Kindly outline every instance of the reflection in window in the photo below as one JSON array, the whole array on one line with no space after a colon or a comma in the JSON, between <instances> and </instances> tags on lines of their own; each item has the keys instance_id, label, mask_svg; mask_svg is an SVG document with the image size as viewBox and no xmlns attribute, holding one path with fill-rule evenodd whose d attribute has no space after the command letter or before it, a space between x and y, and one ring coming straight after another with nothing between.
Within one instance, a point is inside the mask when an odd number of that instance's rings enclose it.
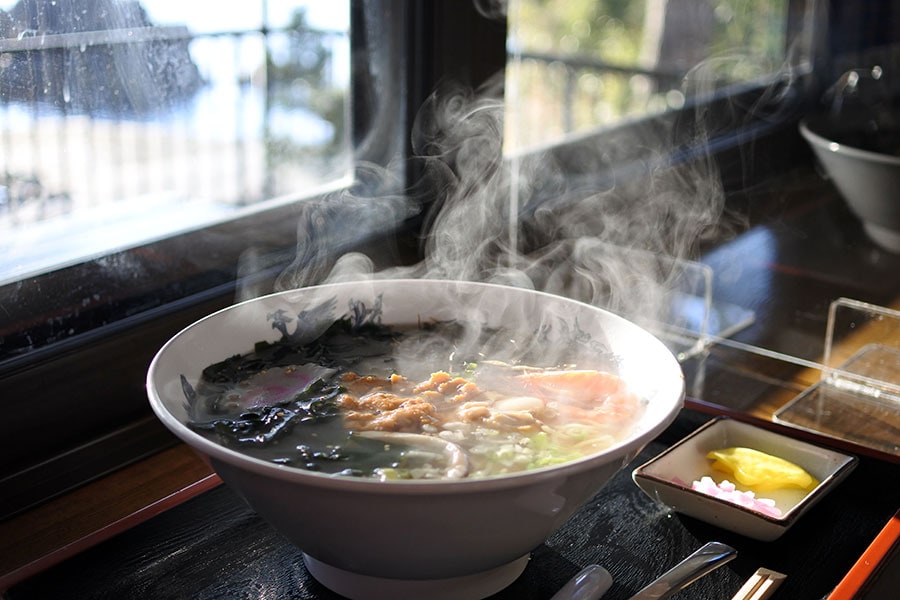
<instances>
[{"instance_id":1,"label":"reflection in window","mask_svg":"<svg viewBox=\"0 0 900 600\"><path fill-rule=\"evenodd\" d=\"M743 83L765 81L779 70L786 56L787 0L510 0L511 60L507 71L508 122L515 123L515 139L507 139L507 147L513 149L549 143L570 133L614 126L625 121L680 108L688 102L710 96L725 87Z\"/></svg>"},{"instance_id":2,"label":"reflection in window","mask_svg":"<svg viewBox=\"0 0 900 600\"><path fill-rule=\"evenodd\" d=\"M0 0L0 284L59 266L263 208L274 199L294 196L345 176L350 159L346 122L349 75L349 3L277 0L231 3L226 10L217 2L86 0Z\"/></svg>"}]
</instances>

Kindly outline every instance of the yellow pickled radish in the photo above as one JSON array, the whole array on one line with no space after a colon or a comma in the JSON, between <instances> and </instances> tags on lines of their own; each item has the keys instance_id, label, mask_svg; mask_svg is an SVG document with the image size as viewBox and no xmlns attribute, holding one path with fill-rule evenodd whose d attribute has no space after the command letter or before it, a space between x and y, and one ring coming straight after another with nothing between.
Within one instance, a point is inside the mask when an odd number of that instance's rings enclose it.
<instances>
[{"instance_id":1,"label":"yellow pickled radish","mask_svg":"<svg viewBox=\"0 0 900 600\"><path fill-rule=\"evenodd\" d=\"M785 488L797 488L809 491L816 487L819 482L801 467L789 461L754 449L743 447L734 447L710 451L706 456L713 461L713 469L728 473L741 484L762 492Z\"/></svg>"}]
</instances>

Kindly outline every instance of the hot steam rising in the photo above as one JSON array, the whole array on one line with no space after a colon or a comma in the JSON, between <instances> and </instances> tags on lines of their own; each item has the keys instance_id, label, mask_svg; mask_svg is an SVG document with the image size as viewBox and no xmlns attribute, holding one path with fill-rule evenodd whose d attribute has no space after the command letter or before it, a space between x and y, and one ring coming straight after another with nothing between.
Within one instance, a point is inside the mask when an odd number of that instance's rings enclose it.
<instances>
[{"instance_id":1,"label":"hot steam rising","mask_svg":"<svg viewBox=\"0 0 900 600\"><path fill-rule=\"evenodd\" d=\"M296 261L278 280L278 289L288 289L312 284L366 278L428 278L492 282L545 291L589 302L643 323L656 321L667 308L669 291L679 276L678 260L690 258L699 243L718 229L723 208L723 195L713 163L703 160L674 165L665 161L672 147L666 131L655 131L633 139L614 134L603 148L582 143L567 153L550 150L514 157L503 155L504 106L491 95L445 85L421 109L415 127L414 150L424 163L423 188L431 191L428 199L371 193L380 186L373 166L371 182L322 205L312 204L301 211ZM397 222L421 209L426 210L421 262L415 265L377 270L367 254L356 252L346 253L336 260L320 254L317 242L336 231L367 231L374 225ZM328 220L338 206L341 214L355 215L351 222Z\"/></svg>"},{"instance_id":2,"label":"hot steam rising","mask_svg":"<svg viewBox=\"0 0 900 600\"><path fill-rule=\"evenodd\" d=\"M490 282L549 292L600 306L645 326L666 321L673 293L684 276L683 262L695 259L701 245L735 224L724 219L724 196L719 174L712 158L694 155L687 161L676 143L695 148L703 147L707 135L703 118L689 114L687 119L659 119L517 155L504 152L504 129L524 126L504 121L504 104L496 90L503 82L500 75L478 91L444 83L421 108L413 130L413 152L422 165L422 180L405 194L384 194L393 171L368 165L361 171L366 175L351 191L301 209L296 259L277 281L277 291L328 282L378 278L422 278ZM356 251L322 254L321 240L356 239L368 232L395 226L417 213L423 222L420 261L410 266L378 266L369 253ZM479 2L485 14L504 9L501 1ZM515 96L515 89L506 89L506 97Z\"/></svg>"}]
</instances>

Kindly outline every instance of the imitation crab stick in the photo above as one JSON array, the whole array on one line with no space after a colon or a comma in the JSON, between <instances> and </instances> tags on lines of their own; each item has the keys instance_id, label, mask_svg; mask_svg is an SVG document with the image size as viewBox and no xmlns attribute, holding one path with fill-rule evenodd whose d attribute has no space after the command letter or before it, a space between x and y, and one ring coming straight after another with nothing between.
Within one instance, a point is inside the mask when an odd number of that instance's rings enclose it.
<instances>
[{"instance_id":1,"label":"imitation crab stick","mask_svg":"<svg viewBox=\"0 0 900 600\"><path fill-rule=\"evenodd\" d=\"M627 389L621 379L609 373L596 370L560 370L535 372L519 375L525 387L531 393L542 397L557 411L564 420L573 419L596 423L613 423L632 418L639 408L639 398Z\"/></svg>"},{"instance_id":2,"label":"imitation crab stick","mask_svg":"<svg viewBox=\"0 0 900 600\"><path fill-rule=\"evenodd\" d=\"M601 399L623 390L624 386L621 379L609 373L596 370L558 370L554 371L540 371L523 374L519 376L527 388L536 393L553 396L558 399L586 405L590 405Z\"/></svg>"}]
</instances>

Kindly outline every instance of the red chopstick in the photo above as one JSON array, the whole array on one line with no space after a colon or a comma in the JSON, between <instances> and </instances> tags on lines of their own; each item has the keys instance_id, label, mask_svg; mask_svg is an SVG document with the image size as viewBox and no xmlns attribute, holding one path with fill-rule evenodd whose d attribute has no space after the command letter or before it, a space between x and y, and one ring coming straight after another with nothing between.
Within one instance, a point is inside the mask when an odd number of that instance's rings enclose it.
<instances>
[{"instance_id":1,"label":"red chopstick","mask_svg":"<svg viewBox=\"0 0 900 600\"><path fill-rule=\"evenodd\" d=\"M828 600L854 600L876 572L883 561L900 540L900 510L886 524L849 571L828 596Z\"/></svg>"}]
</instances>

